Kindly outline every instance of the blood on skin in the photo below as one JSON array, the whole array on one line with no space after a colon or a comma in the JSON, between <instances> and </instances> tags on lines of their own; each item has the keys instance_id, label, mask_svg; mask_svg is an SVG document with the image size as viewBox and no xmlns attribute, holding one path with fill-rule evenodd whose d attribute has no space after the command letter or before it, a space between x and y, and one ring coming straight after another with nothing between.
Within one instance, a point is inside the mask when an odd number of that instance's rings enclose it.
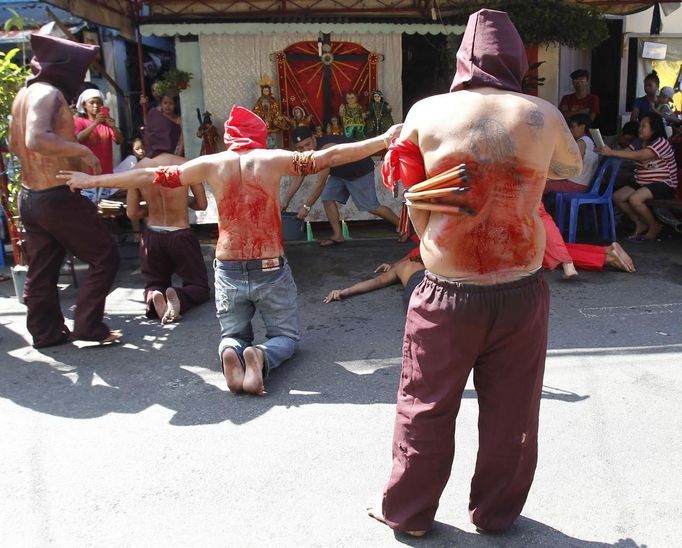
<instances>
[{"instance_id":1,"label":"blood on skin","mask_svg":"<svg viewBox=\"0 0 682 548\"><path fill-rule=\"evenodd\" d=\"M474 216L441 215L435 231L434 241L460 270L481 273L497 272L527 267L538 254L538 219L535 214L545 175L538 170L521 165L515 161L480 164L470 157L447 160L450 165L438 167L438 172L457 164L466 163L471 191L457 199L456 205L468 207L475 212Z\"/></svg>"},{"instance_id":2,"label":"blood on skin","mask_svg":"<svg viewBox=\"0 0 682 548\"><path fill-rule=\"evenodd\" d=\"M223 250L232 259L247 260L281 255L283 248L283 244L280 212L276 199L272 196L256 182L245 182L239 184L227 185L224 196L218 205L220 233L218 243L218 249Z\"/></svg>"}]
</instances>

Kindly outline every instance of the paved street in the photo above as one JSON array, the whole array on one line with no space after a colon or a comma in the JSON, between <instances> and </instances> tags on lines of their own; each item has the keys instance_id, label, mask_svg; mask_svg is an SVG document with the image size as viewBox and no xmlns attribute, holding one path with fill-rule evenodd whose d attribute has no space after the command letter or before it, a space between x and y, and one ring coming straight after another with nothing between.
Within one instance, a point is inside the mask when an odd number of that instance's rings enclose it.
<instances>
[{"instance_id":1,"label":"paved street","mask_svg":"<svg viewBox=\"0 0 682 548\"><path fill-rule=\"evenodd\" d=\"M579 280L565 283L558 272L546 273L551 289L550 339L541 412L540 457L535 482L521 519L504 536L479 535L467 520L468 489L477 447L477 401L472 385L466 390L457 426L457 454L432 533L419 541L398 534L364 515L365 500L381 490L389 474L393 413L399 373L403 315L400 289L394 287L328 305L321 303L328 291L370 276L376 264L397 259L411 248L390 239L356 240L329 250L306 244L289 245L287 251L299 289L303 339L301 351L267 380L265 397L235 396L227 391L217 360L218 327L212 302L189 312L178 325L163 326L144 317L136 247L123 244L121 270L106 306L109 324L125 331L124 343L109 348L65 346L37 351L27 344L23 306L16 302L10 281L0 286L0 547L85 546L374 547L397 546L675 548L682 543L682 236L670 240L628 246L638 268L637 274L581 272ZM64 287L61 301L70 319L77 289ZM207 265L212 250L205 246Z\"/></svg>"}]
</instances>

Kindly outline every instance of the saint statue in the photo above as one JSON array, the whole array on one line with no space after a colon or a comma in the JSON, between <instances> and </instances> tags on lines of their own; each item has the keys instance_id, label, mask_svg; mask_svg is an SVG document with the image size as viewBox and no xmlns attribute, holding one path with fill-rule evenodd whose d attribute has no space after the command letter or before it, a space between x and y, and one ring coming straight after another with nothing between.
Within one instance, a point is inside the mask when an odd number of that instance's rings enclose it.
<instances>
[{"instance_id":1,"label":"saint statue","mask_svg":"<svg viewBox=\"0 0 682 548\"><path fill-rule=\"evenodd\" d=\"M298 127L304 127L309 128L311 121L311 116L306 114L305 110L299 106L294 106L291 112L293 116L288 119L290 129L294 130Z\"/></svg>"},{"instance_id":2,"label":"saint statue","mask_svg":"<svg viewBox=\"0 0 682 548\"><path fill-rule=\"evenodd\" d=\"M219 148L221 143L221 137L217 129L213 124L211 118L211 113L206 110L203 114L203 119L196 134L198 138L202 139L200 155L213 154L219 152ZM197 115L199 115L199 109L197 109Z\"/></svg>"},{"instance_id":3,"label":"saint statue","mask_svg":"<svg viewBox=\"0 0 682 548\"><path fill-rule=\"evenodd\" d=\"M383 134L394 124L391 112L391 107L385 100L382 92L374 89L371 93L371 100L365 115L365 136L369 138Z\"/></svg>"},{"instance_id":4,"label":"saint statue","mask_svg":"<svg viewBox=\"0 0 682 548\"><path fill-rule=\"evenodd\" d=\"M279 103L272 93L272 82L269 76L264 75L259 83L261 94L252 109L266 124L268 129L268 148L273 148L276 144L276 138L274 134L289 126L286 118L281 114Z\"/></svg>"},{"instance_id":5,"label":"saint statue","mask_svg":"<svg viewBox=\"0 0 682 548\"><path fill-rule=\"evenodd\" d=\"M326 133L329 135L343 135L343 129L340 124L338 117L331 117L330 121L327 125Z\"/></svg>"},{"instance_id":6,"label":"saint statue","mask_svg":"<svg viewBox=\"0 0 682 548\"><path fill-rule=\"evenodd\" d=\"M343 126L344 134L348 137L358 140L362 140L365 138L364 131L365 126L363 109L358 100L356 93L350 90L346 95L346 103L339 106L339 113L341 117Z\"/></svg>"}]
</instances>

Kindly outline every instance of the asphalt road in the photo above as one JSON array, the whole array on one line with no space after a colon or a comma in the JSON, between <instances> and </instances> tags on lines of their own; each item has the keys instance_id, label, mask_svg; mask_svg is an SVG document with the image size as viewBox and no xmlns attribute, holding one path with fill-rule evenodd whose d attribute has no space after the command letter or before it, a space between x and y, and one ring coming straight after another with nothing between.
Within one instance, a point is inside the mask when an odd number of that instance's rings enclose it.
<instances>
[{"instance_id":1,"label":"asphalt road","mask_svg":"<svg viewBox=\"0 0 682 548\"><path fill-rule=\"evenodd\" d=\"M478 535L467 517L468 490L477 448L477 400L472 386L467 387L457 425L457 454L432 533L421 541L399 535L364 514L365 500L381 490L389 474L393 414L399 371L403 317L400 288L394 287L328 305L321 303L327 291L370 276L375 264L396 260L410 248L387 239L351 242L328 250L312 245L289 245L287 251L298 286L303 335L302 351L268 378L266 397L236 396L228 393L217 362L218 327L212 302L191 311L177 325L163 326L144 318L135 247L121 246L122 266L105 310L111 327L124 329L124 342L109 348L65 346L39 351L28 346L23 307L14 299L10 281L0 285L0 547L169 546L381 547L398 545L484 547L682 547L682 237L664 241L630 246L638 270L636 274L583 272L577 281L563 282L559 273L546 273L551 287L550 340L541 411L540 456L535 482L521 518L505 535ZM67 317L72 318L76 290L66 285L60 293Z\"/></svg>"}]
</instances>

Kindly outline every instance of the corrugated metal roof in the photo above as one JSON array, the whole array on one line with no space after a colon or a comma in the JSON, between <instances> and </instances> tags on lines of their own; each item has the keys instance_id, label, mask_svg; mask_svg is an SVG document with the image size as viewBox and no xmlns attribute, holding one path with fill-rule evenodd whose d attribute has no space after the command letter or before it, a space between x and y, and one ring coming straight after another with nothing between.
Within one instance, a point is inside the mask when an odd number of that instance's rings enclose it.
<instances>
[{"instance_id":1,"label":"corrugated metal roof","mask_svg":"<svg viewBox=\"0 0 682 548\"><path fill-rule=\"evenodd\" d=\"M51 21L45 9L50 8L61 21L70 26L79 25L84 20L73 15L69 12L51 5L47 2L38 1L18 2L15 0L0 0L0 22L4 22L13 17L10 8L18 13L22 20L25 28L37 28Z\"/></svg>"}]
</instances>

